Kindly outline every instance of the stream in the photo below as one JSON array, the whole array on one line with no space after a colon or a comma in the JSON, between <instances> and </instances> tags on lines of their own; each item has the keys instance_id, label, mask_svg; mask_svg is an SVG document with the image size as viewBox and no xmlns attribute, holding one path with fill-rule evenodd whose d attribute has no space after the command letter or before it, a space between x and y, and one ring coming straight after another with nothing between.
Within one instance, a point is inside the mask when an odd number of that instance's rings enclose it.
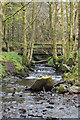
<instances>
[{"instance_id":1,"label":"stream","mask_svg":"<svg viewBox=\"0 0 80 120\"><path fill-rule=\"evenodd\" d=\"M58 80L59 82L62 78L61 74L57 73L53 67L48 67L44 65L46 64L36 64L36 66L32 68L31 69L31 70L28 77L27 76L22 79L21 79L17 77L11 76L13 77L8 77L3 80L0 86L0 90L1 90L1 86L2 84L2 91L0 95L1 96L2 94L2 116L5 118L40 118L74 118L78 118L78 106L77 108L78 102L78 98L76 94L72 95L67 94L69 93L61 94L60 94L52 92L49 91L44 93L43 91L37 92L30 91L30 90L27 91L23 90L27 87L25 86L31 86L37 78L45 76L51 76L54 80L55 84ZM14 96L12 96L12 94L15 87L16 91Z\"/></svg>"}]
</instances>

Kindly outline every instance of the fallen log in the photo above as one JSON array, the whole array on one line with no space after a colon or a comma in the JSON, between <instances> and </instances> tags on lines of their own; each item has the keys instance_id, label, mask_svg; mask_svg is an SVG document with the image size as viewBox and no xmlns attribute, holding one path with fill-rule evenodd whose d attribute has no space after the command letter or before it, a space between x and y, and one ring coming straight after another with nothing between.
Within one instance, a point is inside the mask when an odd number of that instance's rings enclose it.
<instances>
[{"instance_id":1,"label":"fallen log","mask_svg":"<svg viewBox=\"0 0 80 120\"><path fill-rule=\"evenodd\" d=\"M40 60L42 61L37 61L31 62L35 64L41 63L45 63L49 61L47 60Z\"/></svg>"},{"instance_id":2,"label":"fallen log","mask_svg":"<svg viewBox=\"0 0 80 120\"><path fill-rule=\"evenodd\" d=\"M61 85L59 84L63 84L66 83L66 79L65 81L61 81L57 83L54 84L55 87Z\"/></svg>"}]
</instances>

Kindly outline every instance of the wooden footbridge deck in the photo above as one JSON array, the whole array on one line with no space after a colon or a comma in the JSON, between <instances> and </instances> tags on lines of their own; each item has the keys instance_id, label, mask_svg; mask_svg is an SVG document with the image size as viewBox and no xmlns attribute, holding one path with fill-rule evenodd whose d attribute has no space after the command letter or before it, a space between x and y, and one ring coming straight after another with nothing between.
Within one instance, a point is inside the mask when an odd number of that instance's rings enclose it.
<instances>
[{"instance_id":1,"label":"wooden footbridge deck","mask_svg":"<svg viewBox=\"0 0 80 120\"><path fill-rule=\"evenodd\" d=\"M33 56L44 56L42 55L47 56L52 56L53 50L53 45L51 44L34 44L34 49ZM57 55L59 56L63 54L62 49L62 44L57 44Z\"/></svg>"}]
</instances>

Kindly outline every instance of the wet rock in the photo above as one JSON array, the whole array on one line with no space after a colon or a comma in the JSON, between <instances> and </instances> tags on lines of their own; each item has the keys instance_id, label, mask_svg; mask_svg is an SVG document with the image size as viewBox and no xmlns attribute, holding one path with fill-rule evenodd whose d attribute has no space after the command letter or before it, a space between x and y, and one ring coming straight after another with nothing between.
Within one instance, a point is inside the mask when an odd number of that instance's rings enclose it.
<instances>
[{"instance_id":1,"label":"wet rock","mask_svg":"<svg viewBox=\"0 0 80 120\"><path fill-rule=\"evenodd\" d=\"M10 108L14 108L13 104L12 106L11 104Z\"/></svg>"},{"instance_id":2,"label":"wet rock","mask_svg":"<svg viewBox=\"0 0 80 120\"><path fill-rule=\"evenodd\" d=\"M28 114L28 116L30 116L34 117L34 114Z\"/></svg>"},{"instance_id":3,"label":"wet rock","mask_svg":"<svg viewBox=\"0 0 80 120\"><path fill-rule=\"evenodd\" d=\"M16 102L17 101L12 101L12 104L15 104Z\"/></svg>"},{"instance_id":4,"label":"wet rock","mask_svg":"<svg viewBox=\"0 0 80 120\"><path fill-rule=\"evenodd\" d=\"M45 111L44 113L43 111L43 115L46 115Z\"/></svg>"},{"instance_id":5,"label":"wet rock","mask_svg":"<svg viewBox=\"0 0 80 120\"><path fill-rule=\"evenodd\" d=\"M69 98L68 97L67 102L70 102L71 99Z\"/></svg>"},{"instance_id":6,"label":"wet rock","mask_svg":"<svg viewBox=\"0 0 80 120\"><path fill-rule=\"evenodd\" d=\"M19 97L22 97L22 95L19 95Z\"/></svg>"},{"instance_id":7,"label":"wet rock","mask_svg":"<svg viewBox=\"0 0 80 120\"><path fill-rule=\"evenodd\" d=\"M6 108L8 109L9 112L10 110L10 108Z\"/></svg>"},{"instance_id":8,"label":"wet rock","mask_svg":"<svg viewBox=\"0 0 80 120\"><path fill-rule=\"evenodd\" d=\"M19 109L21 111L19 112L23 114L27 112L26 111L25 109Z\"/></svg>"},{"instance_id":9,"label":"wet rock","mask_svg":"<svg viewBox=\"0 0 80 120\"><path fill-rule=\"evenodd\" d=\"M47 99L47 102L50 102L50 99Z\"/></svg>"},{"instance_id":10,"label":"wet rock","mask_svg":"<svg viewBox=\"0 0 80 120\"><path fill-rule=\"evenodd\" d=\"M80 94L80 88L77 86L73 86L69 88L69 93L71 93Z\"/></svg>"},{"instance_id":11,"label":"wet rock","mask_svg":"<svg viewBox=\"0 0 80 120\"><path fill-rule=\"evenodd\" d=\"M57 118L47 117L46 120L60 120Z\"/></svg>"},{"instance_id":12,"label":"wet rock","mask_svg":"<svg viewBox=\"0 0 80 120\"><path fill-rule=\"evenodd\" d=\"M37 115L39 114L35 115L33 116L35 117L42 117L42 115Z\"/></svg>"},{"instance_id":13,"label":"wet rock","mask_svg":"<svg viewBox=\"0 0 80 120\"><path fill-rule=\"evenodd\" d=\"M56 92L57 88L55 87L51 89L51 92Z\"/></svg>"},{"instance_id":14,"label":"wet rock","mask_svg":"<svg viewBox=\"0 0 80 120\"><path fill-rule=\"evenodd\" d=\"M62 107L58 109L62 110L65 108Z\"/></svg>"},{"instance_id":15,"label":"wet rock","mask_svg":"<svg viewBox=\"0 0 80 120\"><path fill-rule=\"evenodd\" d=\"M64 101L62 104L63 105L65 105Z\"/></svg>"},{"instance_id":16,"label":"wet rock","mask_svg":"<svg viewBox=\"0 0 80 120\"><path fill-rule=\"evenodd\" d=\"M36 104L43 104L43 102L36 102Z\"/></svg>"},{"instance_id":17,"label":"wet rock","mask_svg":"<svg viewBox=\"0 0 80 120\"><path fill-rule=\"evenodd\" d=\"M46 108L54 109L53 108L55 107L51 106L47 106Z\"/></svg>"},{"instance_id":18,"label":"wet rock","mask_svg":"<svg viewBox=\"0 0 80 120\"><path fill-rule=\"evenodd\" d=\"M76 109L77 108L80 108L80 104L75 104Z\"/></svg>"},{"instance_id":19,"label":"wet rock","mask_svg":"<svg viewBox=\"0 0 80 120\"><path fill-rule=\"evenodd\" d=\"M74 95L73 98L73 100L77 100L78 99L78 95Z\"/></svg>"},{"instance_id":20,"label":"wet rock","mask_svg":"<svg viewBox=\"0 0 80 120\"><path fill-rule=\"evenodd\" d=\"M8 112L9 115L14 113L10 111L11 112Z\"/></svg>"},{"instance_id":21,"label":"wet rock","mask_svg":"<svg viewBox=\"0 0 80 120\"><path fill-rule=\"evenodd\" d=\"M41 111L45 112L48 111L46 110L48 109L45 109Z\"/></svg>"},{"instance_id":22,"label":"wet rock","mask_svg":"<svg viewBox=\"0 0 80 120\"><path fill-rule=\"evenodd\" d=\"M30 71L34 72L34 69L33 68L29 68Z\"/></svg>"},{"instance_id":23,"label":"wet rock","mask_svg":"<svg viewBox=\"0 0 80 120\"><path fill-rule=\"evenodd\" d=\"M49 76L50 77L44 77L38 78L35 82L34 84L33 82L33 85L31 87L32 90L39 91L43 90L43 86L45 89L46 90L51 90L53 88L54 84L54 80Z\"/></svg>"},{"instance_id":24,"label":"wet rock","mask_svg":"<svg viewBox=\"0 0 80 120\"><path fill-rule=\"evenodd\" d=\"M21 118L26 118L26 115L20 115Z\"/></svg>"},{"instance_id":25,"label":"wet rock","mask_svg":"<svg viewBox=\"0 0 80 120\"><path fill-rule=\"evenodd\" d=\"M52 92L48 91L47 94L52 95Z\"/></svg>"},{"instance_id":26,"label":"wet rock","mask_svg":"<svg viewBox=\"0 0 80 120\"><path fill-rule=\"evenodd\" d=\"M54 102L52 101L50 101L49 104L54 104Z\"/></svg>"},{"instance_id":27,"label":"wet rock","mask_svg":"<svg viewBox=\"0 0 80 120\"><path fill-rule=\"evenodd\" d=\"M30 90L30 86L26 86L25 91L28 90Z\"/></svg>"},{"instance_id":28,"label":"wet rock","mask_svg":"<svg viewBox=\"0 0 80 120\"><path fill-rule=\"evenodd\" d=\"M70 95L69 94L69 92L65 93L66 96Z\"/></svg>"}]
</instances>

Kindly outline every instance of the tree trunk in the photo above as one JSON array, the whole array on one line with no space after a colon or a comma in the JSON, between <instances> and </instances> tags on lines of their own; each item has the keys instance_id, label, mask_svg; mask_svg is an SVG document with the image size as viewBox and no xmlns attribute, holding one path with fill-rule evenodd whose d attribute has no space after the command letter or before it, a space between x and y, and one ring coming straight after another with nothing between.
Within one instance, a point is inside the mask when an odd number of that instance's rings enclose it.
<instances>
[{"instance_id":1,"label":"tree trunk","mask_svg":"<svg viewBox=\"0 0 80 120\"><path fill-rule=\"evenodd\" d=\"M6 37L6 22L3 20L5 20L6 8L6 3L4 2L2 2L2 12L3 16L2 27L2 31L3 41L5 44L7 52L8 50L8 43Z\"/></svg>"},{"instance_id":2,"label":"tree trunk","mask_svg":"<svg viewBox=\"0 0 80 120\"><path fill-rule=\"evenodd\" d=\"M15 28L14 23L14 19L15 19L13 15L12 27L12 44L13 46L14 38L14 33L15 29L14 31Z\"/></svg>"},{"instance_id":3,"label":"tree trunk","mask_svg":"<svg viewBox=\"0 0 80 120\"><path fill-rule=\"evenodd\" d=\"M35 35L35 24L36 12L36 7L35 2L33 2L33 6L32 17L33 24L32 25L31 35L31 39L29 49L28 59L29 65L31 64L33 52L34 45Z\"/></svg>"},{"instance_id":4,"label":"tree trunk","mask_svg":"<svg viewBox=\"0 0 80 120\"><path fill-rule=\"evenodd\" d=\"M24 65L28 64L26 63L27 57L27 46L26 33L26 5L23 9L23 45L24 49L23 53L23 57L22 61L23 65ZM24 1L22 4L23 6L27 4L25 3Z\"/></svg>"},{"instance_id":5,"label":"tree trunk","mask_svg":"<svg viewBox=\"0 0 80 120\"><path fill-rule=\"evenodd\" d=\"M63 60L65 64L66 60L66 47L64 34L64 15L63 11L64 11L63 7L63 3L62 0L61 1L61 34L62 38L63 50Z\"/></svg>"},{"instance_id":6,"label":"tree trunk","mask_svg":"<svg viewBox=\"0 0 80 120\"><path fill-rule=\"evenodd\" d=\"M2 7L1 2L0 3L1 10L0 19L0 54L2 51L2 8L1 5Z\"/></svg>"},{"instance_id":7,"label":"tree trunk","mask_svg":"<svg viewBox=\"0 0 80 120\"><path fill-rule=\"evenodd\" d=\"M70 52L70 47L69 49L70 45L70 30L69 19L69 14L68 16L69 12L68 8L69 10L68 5L68 0L66 0L66 15L67 23L66 27L67 25L66 32L66 41L67 45L66 50L67 58L69 58Z\"/></svg>"},{"instance_id":8,"label":"tree trunk","mask_svg":"<svg viewBox=\"0 0 80 120\"><path fill-rule=\"evenodd\" d=\"M53 45L53 58L54 62L56 62L58 58L57 55L57 44L56 46L57 40L57 36L58 30L57 32L58 22L58 2L56 2L55 5L55 19L54 32Z\"/></svg>"},{"instance_id":9,"label":"tree trunk","mask_svg":"<svg viewBox=\"0 0 80 120\"><path fill-rule=\"evenodd\" d=\"M80 79L80 2L78 2L78 49L79 47L78 52L78 56L79 54L78 61L78 74Z\"/></svg>"},{"instance_id":10,"label":"tree trunk","mask_svg":"<svg viewBox=\"0 0 80 120\"><path fill-rule=\"evenodd\" d=\"M9 47L10 43L10 34L9 23L9 19L7 24L8 24L7 28L8 26L7 31L7 35L8 47L8 53L10 51Z\"/></svg>"},{"instance_id":11,"label":"tree trunk","mask_svg":"<svg viewBox=\"0 0 80 120\"><path fill-rule=\"evenodd\" d=\"M74 2L70 2L70 56L73 48L73 41L74 29L74 16L75 18L74 14L75 16L74 11Z\"/></svg>"},{"instance_id":12,"label":"tree trunk","mask_svg":"<svg viewBox=\"0 0 80 120\"><path fill-rule=\"evenodd\" d=\"M75 33L74 36L75 34L74 39L73 50L77 50L78 43L77 39L78 27L78 12L76 9L75 14L75 22L74 33ZM77 8L78 10L78 1L77 3ZM76 5L75 4L75 6L76 6Z\"/></svg>"},{"instance_id":13,"label":"tree trunk","mask_svg":"<svg viewBox=\"0 0 80 120\"><path fill-rule=\"evenodd\" d=\"M49 5L49 13L50 25L50 40L53 41L53 16L52 18L53 11L52 6L52 2L50 2Z\"/></svg>"}]
</instances>

